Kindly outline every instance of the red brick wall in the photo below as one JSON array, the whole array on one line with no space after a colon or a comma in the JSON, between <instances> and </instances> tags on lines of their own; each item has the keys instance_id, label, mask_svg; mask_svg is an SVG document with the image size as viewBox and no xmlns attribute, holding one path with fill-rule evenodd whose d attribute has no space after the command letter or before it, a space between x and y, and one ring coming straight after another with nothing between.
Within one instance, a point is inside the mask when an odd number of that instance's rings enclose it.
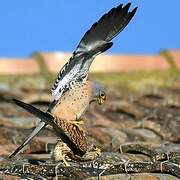
<instances>
[{"instance_id":1,"label":"red brick wall","mask_svg":"<svg viewBox=\"0 0 180 180\"><path fill-rule=\"evenodd\" d=\"M99 55L94 61L90 69L91 72L107 72L132 71L147 70L145 71L156 70L165 70L169 68L170 67L167 60L165 56L159 55L115 55L105 54L103 55ZM40 72L40 68L38 63L35 58L34 56L33 58L21 59L0 58L0 74L32 74ZM71 55L71 53L64 53L59 52L55 53L40 53L41 56L50 72L54 72L54 73L58 72L61 67L67 62ZM173 51L168 51L169 55L170 54L178 68L180 68L180 50L175 50Z\"/></svg>"}]
</instances>

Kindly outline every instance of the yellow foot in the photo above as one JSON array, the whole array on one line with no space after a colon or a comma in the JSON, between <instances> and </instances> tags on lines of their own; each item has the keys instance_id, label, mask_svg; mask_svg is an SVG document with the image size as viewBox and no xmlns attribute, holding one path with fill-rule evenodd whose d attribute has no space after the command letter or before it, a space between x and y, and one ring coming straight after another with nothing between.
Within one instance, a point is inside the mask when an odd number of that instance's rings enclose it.
<instances>
[{"instance_id":1,"label":"yellow foot","mask_svg":"<svg viewBox=\"0 0 180 180\"><path fill-rule=\"evenodd\" d=\"M84 125L84 120L80 119L75 119L77 120L72 121L73 124L78 125Z\"/></svg>"},{"instance_id":2,"label":"yellow foot","mask_svg":"<svg viewBox=\"0 0 180 180\"><path fill-rule=\"evenodd\" d=\"M52 154L52 157L51 157L54 162L55 162L64 161L62 162L66 165L64 166L70 166L68 162L66 160L67 154L70 154L71 152L70 148L64 143L60 141L58 141L56 145Z\"/></svg>"},{"instance_id":3,"label":"yellow foot","mask_svg":"<svg viewBox=\"0 0 180 180\"><path fill-rule=\"evenodd\" d=\"M66 157L64 156L63 155L63 159L62 159L64 164L66 165L64 166L70 166L70 164L66 161Z\"/></svg>"},{"instance_id":4,"label":"yellow foot","mask_svg":"<svg viewBox=\"0 0 180 180\"><path fill-rule=\"evenodd\" d=\"M90 151L87 151L85 155L84 154L83 158L91 161L96 159L101 155L101 151L99 147L98 149L95 145L91 145L93 146L88 150Z\"/></svg>"},{"instance_id":5,"label":"yellow foot","mask_svg":"<svg viewBox=\"0 0 180 180\"><path fill-rule=\"evenodd\" d=\"M84 125L84 120L74 120L76 121L71 121L71 123L79 128L79 130L83 132L84 134L85 132L85 131L83 127L80 126Z\"/></svg>"}]
</instances>

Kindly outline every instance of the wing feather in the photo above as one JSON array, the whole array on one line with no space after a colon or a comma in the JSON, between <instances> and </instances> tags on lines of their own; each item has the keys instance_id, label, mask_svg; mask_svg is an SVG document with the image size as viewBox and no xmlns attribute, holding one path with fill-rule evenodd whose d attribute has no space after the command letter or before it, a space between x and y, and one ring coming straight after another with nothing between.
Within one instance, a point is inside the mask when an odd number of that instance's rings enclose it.
<instances>
[{"instance_id":1,"label":"wing feather","mask_svg":"<svg viewBox=\"0 0 180 180\"><path fill-rule=\"evenodd\" d=\"M112 9L107 13L102 16L99 21L93 24L91 28L87 31L81 40L77 48L76 52L81 51L89 51L93 49L93 48L97 48L97 46L101 45L102 42L108 42L110 41L122 31L127 25L130 21L134 15L137 9L137 7L135 8L130 12L128 12L128 11L130 7L131 3L129 3L123 7L123 5L121 4L117 7Z\"/></svg>"},{"instance_id":2,"label":"wing feather","mask_svg":"<svg viewBox=\"0 0 180 180\"><path fill-rule=\"evenodd\" d=\"M94 23L91 27L84 35L69 61L63 67L57 77L52 88L52 94L55 100L59 99L63 93L63 91L73 87L71 86L72 82L79 81L83 81L83 77L87 77L90 66L96 56L101 53L109 49L113 44L111 40L121 32L127 25L133 17L136 12L137 7L130 11L129 10L131 3L129 3L124 6L121 4L115 8L111 9L108 13L104 14L98 21Z\"/></svg>"}]
</instances>

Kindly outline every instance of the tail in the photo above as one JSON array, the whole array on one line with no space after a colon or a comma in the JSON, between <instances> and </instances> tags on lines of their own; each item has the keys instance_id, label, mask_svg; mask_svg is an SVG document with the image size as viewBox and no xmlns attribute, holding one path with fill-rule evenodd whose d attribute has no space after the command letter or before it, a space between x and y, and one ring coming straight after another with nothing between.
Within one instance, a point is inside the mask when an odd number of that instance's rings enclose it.
<instances>
[{"instance_id":1,"label":"tail","mask_svg":"<svg viewBox=\"0 0 180 180\"><path fill-rule=\"evenodd\" d=\"M13 99L14 102L16 102L14 103L27 111L40 119L45 123L50 125L56 130L58 134L65 134L63 130L59 127L57 126L53 120L54 120L54 117L50 114L42 111L29 104L23 102L16 99Z\"/></svg>"},{"instance_id":2,"label":"tail","mask_svg":"<svg viewBox=\"0 0 180 180\"><path fill-rule=\"evenodd\" d=\"M54 122L54 117L50 114L46 112L44 112L38 109L31 105L15 99L12 100L16 103L15 104L19 106L27 111L40 119L41 119L42 122L44 122L44 124L48 124L52 126L58 136L59 137L61 138L63 142L67 144L70 149L76 154L77 154L81 155L85 153L84 152L76 146L72 140L68 137L60 126L56 126L58 125ZM10 156L11 157L12 157L14 153Z\"/></svg>"},{"instance_id":3,"label":"tail","mask_svg":"<svg viewBox=\"0 0 180 180\"><path fill-rule=\"evenodd\" d=\"M23 143L8 157L11 158L12 158L17 154L30 142L31 142L31 141L33 138L34 137L47 125L45 123L41 121L28 137L27 137Z\"/></svg>"}]
</instances>

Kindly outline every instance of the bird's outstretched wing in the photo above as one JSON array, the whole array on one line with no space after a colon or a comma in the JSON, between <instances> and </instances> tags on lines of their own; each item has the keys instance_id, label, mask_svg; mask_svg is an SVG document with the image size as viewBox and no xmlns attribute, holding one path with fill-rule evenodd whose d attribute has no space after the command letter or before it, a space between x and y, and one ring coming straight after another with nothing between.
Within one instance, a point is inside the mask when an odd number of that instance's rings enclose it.
<instances>
[{"instance_id":1,"label":"bird's outstretched wing","mask_svg":"<svg viewBox=\"0 0 180 180\"><path fill-rule=\"evenodd\" d=\"M78 81L86 79L88 74L89 68L94 58L99 54L105 51L110 48L114 44L110 41L121 32L127 25L130 21L134 15L137 9L137 7L133 9L130 13L129 10L131 3L126 4L128 5L123 6L122 4L117 7L112 9L106 14L101 17L100 20L93 24L91 28L84 35L69 61L65 64L59 73L52 88L52 95L56 101L59 99L64 91L69 88L72 88L74 83Z\"/></svg>"},{"instance_id":2,"label":"bird's outstretched wing","mask_svg":"<svg viewBox=\"0 0 180 180\"><path fill-rule=\"evenodd\" d=\"M69 148L73 151L73 153L78 155L80 156L84 155L85 151L79 147L76 140L73 141L73 139L65 133L63 129L55 123L54 118L51 114L42 111L29 104L23 102L16 99L13 99L14 103L24 109L38 118L42 120L41 121L52 126L58 136L59 137L60 137L63 142L67 144ZM16 151L10 155L9 158L12 158L14 155Z\"/></svg>"},{"instance_id":3,"label":"bird's outstretched wing","mask_svg":"<svg viewBox=\"0 0 180 180\"><path fill-rule=\"evenodd\" d=\"M88 52L93 51L99 48L101 45L109 42L123 30L130 21L134 15L137 9L137 7L130 12L128 12L130 7L131 3L129 3L123 7L123 5L121 4L117 7L112 9L101 17L98 22L94 23L91 27L85 34L81 40L75 52L75 54L77 53L84 52Z\"/></svg>"}]
</instances>

